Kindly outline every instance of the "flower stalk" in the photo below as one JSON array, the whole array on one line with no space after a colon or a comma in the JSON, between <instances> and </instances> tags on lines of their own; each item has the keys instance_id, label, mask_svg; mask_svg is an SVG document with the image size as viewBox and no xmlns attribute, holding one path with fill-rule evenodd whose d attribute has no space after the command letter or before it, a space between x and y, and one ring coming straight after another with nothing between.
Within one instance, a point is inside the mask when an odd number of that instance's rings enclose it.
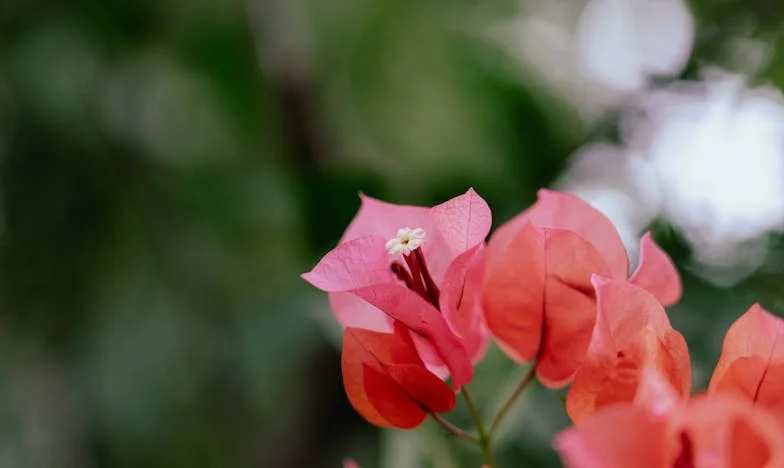
<instances>
[{"instance_id":1,"label":"flower stalk","mask_svg":"<svg viewBox=\"0 0 784 468\"><path fill-rule=\"evenodd\" d=\"M434 412L431 412L431 416L436 422L453 435L457 437L475 444L479 444L479 440L473 435L464 430L457 427L447 421L438 414Z\"/></svg>"},{"instance_id":2,"label":"flower stalk","mask_svg":"<svg viewBox=\"0 0 784 468\"><path fill-rule=\"evenodd\" d=\"M533 363L530 367L517 386L508 400L504 404L496 415L490 426L489 432L489 436L492 436L496 431L504 418L533 379L536 368L536 363Z\"/></svg>"},{"instance_id":3,"label":"flower stalk","mask_svg":"<svg viewBox=\"0 0 784 468\"><path fill-rule=\"evenodd\" d=\"M492 443L490 435L486 429L484 423L476 405L467 388L464 387L462 391L465 401L475 423L477 429L478 435L477 443L481 449L484 462L487 467L491 468L495 467L494 457L492 451Z\"/></svg>"}]
</instances>

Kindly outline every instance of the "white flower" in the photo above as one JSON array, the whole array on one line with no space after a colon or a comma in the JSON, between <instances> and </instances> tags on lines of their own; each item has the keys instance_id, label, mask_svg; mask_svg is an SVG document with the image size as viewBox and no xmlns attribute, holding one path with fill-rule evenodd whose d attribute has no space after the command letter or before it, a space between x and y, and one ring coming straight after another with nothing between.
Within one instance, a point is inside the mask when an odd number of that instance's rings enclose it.
<instances>
[{"instance_id":1,"label":"white flower","mask_svg":"<svg viewBox=\"0 0 784 468\"><path fill-rule=\"evenodd\" d=\"M396 236L388 241L385 246L390 255L395 255L399 254L408 255L414 250L415 250L425 243L425 231L421 228L412 229L407 227L405 227L398 230Z\"/></svg>"}]
</instances>

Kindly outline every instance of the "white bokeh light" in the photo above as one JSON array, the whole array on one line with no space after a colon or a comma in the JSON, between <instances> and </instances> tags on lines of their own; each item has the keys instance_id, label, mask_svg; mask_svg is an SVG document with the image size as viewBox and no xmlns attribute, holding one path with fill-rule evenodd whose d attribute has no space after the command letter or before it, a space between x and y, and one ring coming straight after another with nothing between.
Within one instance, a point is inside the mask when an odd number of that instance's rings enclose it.
<instances>
[{"instance_id":1,"label":"white bokeh light","mask_svg":"<svg viewBox=\"0 0 784 468\"><path fill-rule=\"evenodd\" d=\"M557 183L557 188L575 194L605 214L617 228L632 261L630 267L634 269L639 247L640 233L660 214L661 204L661 194L658 177L650 177L651 170L650 162L625 148L607 143L594 143L581 148L571 159L571 166Z\"/></svg>"},{"instance_id":2,"label":"white bokeh light","mask_svg":"<svg viewBox=\"0 0 784 468\"><path fill-rule=\"evenodd\" d=\"M630 113L620 122L624 146L591 143L573 157L573 164L559 184L562 188L579 195L608 215L617 226L628 249L633 255L636 248L634 241L651 221L660 217L678 230L691 245L695 272L716 284L727 285L735 283L754 271L763 263L768 251L769 234L781 231L784 226L784 96L777 90L770 88L749 88L741 77L710 70L702 82L678 82L645 95L640 105L642 112Z\"/></svg>"},{"instance_id":3,"label":"white bokeh light","mask_svg":"<svg viewBox=\"0 0 784 468\"><path fill-rule=\"evenodd\" d=\"M490 28L489 35L509 52L511 56L524 65L524 79L534 86L548 88L552 96L574 107L582 121L589 124L594 123L604 117L606 111L622 106L629 95L646 91L653 77L664 76L676 77L684 68L690 55L694 36L694 20L683 0L532 0L523 3L518 17L496 23Z\"/></svg>"},{"instance_id":4,"label":"white bokeh light","mask_svg":"<svg viewBox=\"0 0 784 468\"><path fill-rule=\"evenodd\" d=\"M631 257L635 258L639 234L658 218L668 222L692 247L694 272L715 283L725 285L739 281L759 267L766 259L770 234L784 230L784 98L777 89L748 87L745 78L713 69L705 70L700 81L676 81L658 89L655 81L678 78L690 60L695 36L695 21L685 0L579 0L575 3L558 0L532 0L524 3L519 17L498 25L492 33L524 65L529 84L547 86L551 94L572 106L584 124L593 125L616 111L622 111L619 144L591 143L574 155L571 167L558 182L556 187L579 195L611 218L618 228ZM725 41L726 65L746 76L756 74L768 61L772 52L766 43L750 39L751 25Z\"/></svg>"},{"instance_id":5,"label":"white bokeh light","mask_svg":"<svg viewBox=\"0 0 784 468\"><path fill-rule=\"evenodd\" d=\"M684 234L693 247L696 260L718 269L734 268L741 264L747 266L737 271L752 269L764 259L765 234L780 229L784 220L784 97L776 90L769 88L749 89L740 77L714 74L704 82L680 84L653 94L645 105L648 116L630 129L629 140L634 145L643 145L642 150L654 168L662 186L664 217Z\"/></svg>"},{"instance_id":6,"label":"white bokeh light","mask_svg":"<svg viewBox=\"0 0 784 468\"><path fill-rule=\"evenodd\" d=\"M644 88L652 76L676 76L684 69L690 55L694 36L694 26L692 16L682 0L591 0L586 6L578 23L576 36L581 64L586 72L608 85L623 91L635 91Z\"/></svg>"}]
</instances>

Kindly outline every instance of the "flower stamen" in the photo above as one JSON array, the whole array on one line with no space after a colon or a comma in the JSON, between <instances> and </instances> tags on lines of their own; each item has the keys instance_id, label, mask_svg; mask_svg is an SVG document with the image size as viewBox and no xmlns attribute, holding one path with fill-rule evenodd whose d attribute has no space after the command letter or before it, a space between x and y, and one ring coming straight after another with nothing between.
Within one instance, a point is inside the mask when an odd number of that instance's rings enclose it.
<instances>
[{"instance_id":1,"label":"flower stamen","mask_svg":"<svg viewBox=\"0 0 784 468\"><path fill-rule=\"evenodd\" d=\"M417 250L413 253L419 265L424 285L428 295L428 298L438 309L439 305L439 299L440 293L430 273L424 256L421 250Z\"/></svg>"},{"instance_id":2,"label":"flower stamen","mask_svg":"<svg viewBox=\"0 0 784 468\"><path fill-rule=\"evenodd\" d=\"M426 238L424 229L420 228L413 229L405 227L398 230L395 237L389 240L385 246L390 255L402 254L409 271L399 262L393 262L391 266L392 271L399 280L405 283L408 288L416 292L422 297L438 308L440 292L428 269L421 247L424 243ZM414 255L410 255L413 251Z\"/></svg>"},{"instance_id":3,"label":"flower stamen","mask_svg":"<svg viewBox=\"0 0 784 468\"><path fill-rule=\"evenodd\" d=\"M425 243L425 231L421 228L412 229L407 227L405 227L398 230L396 236L388 241L385 246L387 251L392 255L402 254L407 256Z\"/></svg>"},{"instance_id":4,"label":"flower stamen","mask_svg":"<svg viewBox=\"0 0 784 468\"><path fill-rule=\"evenodd\" d=\"M393 262L391 265L391 269L393 273L397 278L405 284L407 288L414 290L414 283L412 278L408 271L403 265L398 262Z\"/></svg>"},{"instance_id":5,"label":"flower stamen","mask_svg":"<svg viewBox=\"0 0 784 468\"><path fill-rule=\"evenodd\" d=\"M689 436L685 431L681 431L679 435L680 451L676 459L673 464L673 468L694 468L695 465L694 460L694 450L692 441Z\"/></svg>"},{"instance_id":6,"label":"flower stamen","mask_svg":"<svg viewBox=\"0 0 784 468\"><path fill-rule=\"evenodd\" d=\"M428 292L425 284L423 281L420 266L415 256L404 255L404 259L411 273L413 281L413 290L426 300L430 300L430 296Z\"/></svg>"}]
</instances>

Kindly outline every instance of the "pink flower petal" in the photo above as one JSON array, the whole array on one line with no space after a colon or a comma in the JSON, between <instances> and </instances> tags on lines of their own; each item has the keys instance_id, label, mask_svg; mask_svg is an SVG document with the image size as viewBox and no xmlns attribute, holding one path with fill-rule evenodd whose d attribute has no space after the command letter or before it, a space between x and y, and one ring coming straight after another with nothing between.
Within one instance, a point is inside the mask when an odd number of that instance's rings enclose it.
<instances>
[{"instance_id":1,"label":"pink flower petal","mask_svg":"<svg viewBox=\"0 0 784 468\"><path fill-rule=\"evenodd\" d=\"M784 344L784 319L769 313L758 304L754 304L730 326L726 334L721 355L709 384L708 394L727 393L735 394L769 410L781 420L784 420Z\"/></svg>"},{"instance_id":2,"label":"pink flower petal","mask_svg":"<svg viewBox=\"0 0 784 468\"><path fill-rule=\"evenodd\" d=\"M616 228L606 216L578 197L570 194L542 189L538 193L538 200L536 204L519 216L524 217L536 226L545 228L569 230L579 235L592 244L601 255L610 269L611 277L618 279L626 279L628 272L628 258L621 239Z\"/></svg>"},{"instance_id":3,"label":"pink flower petal","mask_svg":"<svg viewBox=\"0 0 784 468\"><path fill-rule=\"evenodd\" d=\"M542 330L544 323L545 280L546 272L544 232L526 222L519 230L496 231L488 246L488 258L484 280L482 297L485 320L499 347L513 360L518 363L525 363L535 358L541 346Z\"/></svg>"},{"instance_id":4,"label":"pink flower petal","mask_svg":"<svg viewBox=\"0 0 784 468\"><path fill-rule=\"evenodd\" d=\"M452 410L455 403L455 394L443 381L426 370L416 353L408 330L398 325L392 335L348 327L344 336L341 363L345 391L351 404L367 421L382 427L396 427L406 429L418 426L425 418L428 411L445 412Z\"/></svg>"},{"instance_id":5,"label":"pink flower petal","mask_svg":"<svg viewBox=\"0 0 784 468\"><path fill-rule=\"evenodd\" d=\"M607 326L614 328L613 336L624 338L626 330L639 330L648 327L652 328L661 337L672 328L668 318L660 303L647 291L626 281L620 281L603 277L598 274L593 274L591 281L596 291L598 313L604 318L612 320L607 322Z\"/></svg>"},{"instance_id":6,"label":"pink flower petal","mask_svg":"<svg viewBox=\"0 0 784 468\"><path fill-rule=\"evenodd\" d=\"M484 322L481 304L481 290L484 266L483 257L484 249L481 243L458 256L452 263L447 271L442 286L440 300L440 309L451 329L461 340L473 363L477 363L485 353L489 345L489 331Z\"/></svg>"},{"instance_id":7,"label":"pink flower petal","mask_svg":"<svg viewBox=\"0 0 784 468\"><path fill-rule=\"evenodd\" d=\"M388 373L382 362L383 357L376 354L383 352L390 355L389 349L393 346L397 347L398 357L411 361L411 357L396 343L392 343L393 335L383 335L359 329L348 328L344 335L341 357L341 366L344 388L349 401L356 411L370 423L380 427L395 427L409 429L418 426L426 417L426 412ZM386 364L396 364L388 359ZM368 347L369 338L374 338Z\"/></svg>"},{"instance_id":8,"label":"pink flower petal","mask_svg":"<svg viewBox=\"0 0 784 468\"><path fill-rule=\"evenodd\" d=\"M360 194L361 202L361 207L349 225L341 239L340 244L358 238L368 236L380 236L386 240L393 239L399 229L407 227L412 229L421 228L425 231L426 237L425 243L422 249L432 276L437 283L441 281L448 265L455 256L443 238L436 222L431 215L433 208L416 206L391 204Z\"/></svg>"},{"instance_id":9,"label":"pink flower petal","mask_svg":"<svg viewBox=\"0 0 784 468\"><path fill-rule=\"evenodd\" d=\"M503 239L505 250L489 257L483 292L483 306L486 323L502 350L516 362L523 363L538 357L537 376L546 387L557 388L567 384L583 360L590 341L596 315L596 306L593 287L590 281L593 273L609 274L608 267L594 246L575 232L536 227L530 223L523 226L510 241ZM495 236L490 243L491 250L496 242Z\"/></svg>"},{"instance_id":10,"label":"pink flower petal","mask_svg":"<svg viewBox=\"0 0 784 468\"><path fill-rule=\"evenodd\" d=\"M622 349L633 345L635 331L650 330L657 336L656 360L652 364L673 386L678 395L687 398L691 390L692 380L690 358L685 340L681 334L673 329L663 307L651 293L626 281L611 280L594 275L592 282L596 290L598 315L603 319L603 325L609 328L615 342L616 349ZM597 319L597 331L600 323Z\"/></svg>"},{"instance_id":11,"label":"pink flower petal","mask_svg":"<svg viewBox=\"0 0 784 468\"><path fill-rule=\"evenodd\" d=\"M660 373L648 368L643 368L640 374L637 392L634 403L645 408L653 414L660 416L664 416L669 414L683 402L673 387Z\"/></svg>"},{"instance_id":12,"label":"pink flower petal","mask_svg":"<svg viewBox=\"0 0 784 468\"><path fill-rule=\"evenodd\" d=\"M471 380L473 376L473 368L465 349L457 338L452 333L444 318L438 310L415 292L395 284L381 284L353 290L355 294L380 309L412 331L424 336L429 339L449 369L456 390Z\"/></svg>"},{"instance_id":13,"label":"pink flower petal","mask_svg":"<svg viewBox=\"0 0 784 468\"><path fill-rule=\"evenodd\" d=\"M641 287L652 293L664 307L672 305L680 299L682 291L680 279L677 270L669 257L653 240L650 231L642 236L640 243L640 261L638 267L629 280L633 284Z\"/></svg>"},{"instance_id":14,"label":"pink flower petal","mask_svg":"<svg viewBox=\"0 0 784 468\"><path fill-rule=\"evenodd\" d=\"M303 274L302 278L321 290L328 292L342 292L377 284L395 284L395 278L390 268L389 255L385 248L386 240L380 236L365 236L342 243L324 256L321 260L310 272Z\"/></svg>"},{"instance_id":15,"label":"pink flower petal","mask_svg":"<svg viewBox=\"0 0 784 468\"><path fill-rule=\"evenodd\" d=\"M545 234L545 255L547 276L544 282L545 293L543 342L537 369L537 376L543 384L549 388L556 388L566 385L573 376L582 362L589 345L596 317L596 304L591 279L592 273L609 274L608 267L598 251L584 238L572 231L546 229Z\"/></svg>"},{"instance_id":16,"label":"pink flower petal","mask_svg":"<svg viewBox=\"0 0 784 468\"><path fill-rule=\"evenodd\" d=\"M645 409L628 404L619 404L605 409L594 414L580 423L567 429L556 436L554 445L567 468L660 468L668 466L667 438L668 434L667 420L650 415Z\"/></svg>"},{"instance_id":17,"label":"pink flower petal","mask_svg":"<svg viewBox=\"0 0 784 468\"><path fill-rule=\"evenodd\" d=\"M489 232L492 220L489 206L473 189L469 189L465 194L454 198L432 208L431 215L446 243L450 248L454 256L460 254L473 247L482 243Z\"/></svg>"},{"instance_id":18,"label":"pink flower petal","mask_svg":"<svg viewBox=\"0 0 784 468\"><path fill-rule=\"evenodd\" d=\"M593 276L592 281L596 290L597 302L597 315L590 346L570 388L566 403L567 412L573 421L578 422L602 408L616 404L634 401L640 385L640 371L647 368L657 372L671 384L683 398L687 398L691 387L691 370L686 343L682 336L670 327L664 309L650 293L627 282Z\"/></svg>"},{"instance_id":19,"label":"pink flower petal","mask_svg":"<svg viewBox=\"0 0 784 468\"><path fill-rule=\"evenodd\" d=\"M414 333L411 337L419 356L428 370L441 379L444 380L449 376L450 372L442 357L429 339L423 336Z\"/></svg>"},{"instance_id":20,"label":"pink flower petal","mask_svg":"<svg viewBox=\"0 0 784 468\"><path fill-rule=\"evenodd\" d=\"M428 338L449 369L456 389L470 381L473 376L473 369L465 350L459 340L453 335L441 313L416 293L397 283L389 267L389 255L385 248L386 241L381 236L366 236L351 240L339 245L325 256L310 272L301 276L318 288L333 293L352 293L393 319L397 320L413 331ZM363 309L338 297L340 309L335 311L346 323L355 321L364 322L365 318L355 315L371 309ZM368 319L374 329L384 330L383 320L374 313L373 317Z\"/></svg>"},{"instance_id":21,"label":"pink flower petal","mask_svg":"<svg viewBox=\"0 0 784 468\"><path fill-rule=\"evenodd\" d=\"M378 234L386 239L393 238L398 229L405 227L415 228L420 227L426 230L434 228L430 216L430 208L426 207L393 204L381 201L360 193L361 205L359 210L349 225L340 241L342 243L355 238Z\"/></svg>"},{"instance_id":22,"label":"pink flower petal","mask_svg":"<svg viewBox=\"0 0 784 468\"><path fill-rule=\"evenodd\" d=\"M376 307L353 294L349 292L328 293L330 306L336 318L343 328L350 327L372 330L382 332L391 333L393 329L393 319Z\"/></svg>"}]
</instances>

